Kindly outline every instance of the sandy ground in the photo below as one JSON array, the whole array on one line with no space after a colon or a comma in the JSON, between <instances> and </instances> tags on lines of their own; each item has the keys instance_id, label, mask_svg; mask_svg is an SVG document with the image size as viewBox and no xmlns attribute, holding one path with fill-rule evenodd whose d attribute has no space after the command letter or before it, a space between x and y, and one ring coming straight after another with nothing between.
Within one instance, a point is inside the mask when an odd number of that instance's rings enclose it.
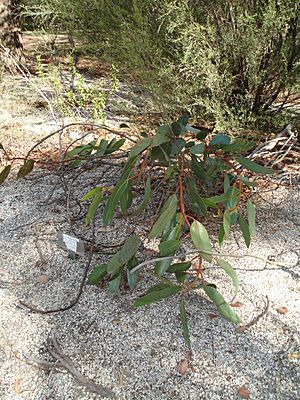
<instances>
[{"instance_id":1,"label":"sandy ground","mask_svg":"<svg viewBox=\"0 0 300 400\"><path fill-rule=\"evenodd\" d=\"M57 242L57 233L61 232L89 239L91 233L84 228L82 219L75 219L84 213L77 200L100 179L103 166L91 172L85 171L74 180L74 173L63 176L55 171L37 169L25 180L14 180L14 173L0 188L0 400L56 400L99 399L103 397L95 394L74 378L74 370L112 391L118 400L200 400L217 400L240 399L239 390L244 387L249 391L249 398L259 400L292 400L300 398L299 283L300 230L299 179L278 187L276 178L255 199L258 221L258 234L248 251L244 245L239 233L234 233L221 249L215 246L216 250L228 258L239 274L241 289L235 301L242 303L236 309L245 323L256 322L241 333L218 315L213 304L198 290L187 298L193 354L192 365L185 371L179 371L187 357L187 350L182 336L177 299L173 298L142 309L132 309L131 304L154 282L146 267L142 273L142 280L133 292L124 289L113 297L102 287L85 286L79 302L70 310L47 315L33 313L20 305L20 300L44 309L60 307L69 303L77 295L89 254L72 261ZM1 104L0 136L2 141L13 149L14 154L23 153L39 138L53 130L46 110L37 111L27 107L27 115L16 104L16 98L10 94L11 103ZM146 241L146 231L151 213L150 210L142 216L127 223L119 214L109 229L102 228L100 215L96 223L96 244L107 246L120 243L132 229L141 237L145 247L140 250L140 260L149 257L152 244ZM37 360L53 363L54 359L49 350L49 342L54 336L57 340L63 352L73 363L73 373L55 368L43 370ZM229 280L219 269L207 266L207 279L214 282L229 301L234 291ZM106 247L92 257L91 268L105 261L114 249ZM108 184L112 185L118 177L118 168L110 168ZM250 256L252 255L278 262L272 264ZM255 320L265 309L267 298L270 306L261 318ZM30 99L24 95L21 99L27 104ZM66 203L66 193L73 193ZM238 254L241 258L230 258Z\"/></svg>"}]
</instances>

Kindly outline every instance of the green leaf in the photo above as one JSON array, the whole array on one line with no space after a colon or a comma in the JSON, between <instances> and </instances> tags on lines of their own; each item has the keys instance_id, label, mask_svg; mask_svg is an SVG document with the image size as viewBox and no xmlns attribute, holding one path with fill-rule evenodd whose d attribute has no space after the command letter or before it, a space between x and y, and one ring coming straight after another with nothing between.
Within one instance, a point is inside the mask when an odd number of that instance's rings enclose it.
<instances>
[{"instance_id":1,"label":"green leaf","mask_svg":"<svg viewBox=\"0 0 300 400\"><path fill-rule=\"evenodd\" d=\"M128 180L120 180L115 187L112 193L107 202L103 211L103 217L102 215L103 220L103 224L106 225L110 223L113 218L115 211L117 205L126 189L128 182Z\"/></svg>"},{"instance_id":2,"label":"green leaf","mask_svg":"<svg viewBox=\"0 0 300 400\"><path fill-rule=\"evenodd\" d=\"M227 194L218 195L205 199L204 200L204 201L208 201L214 203L216 206L219 203L227 201L229 198L229 194L225 193Z\"/></svg>"},{"instance_id":3,"label":"green leaf","mask_svg":"<svg viewBox=\"0 0 300 400\"><path fill-rule=\"evenodd\" d=\"M226 239L229 235L231 224L231 218L229 209L226 209L223 215L223 226L224 232L224 236Z\"/></svg>"},{"instance_id":4,"label":"green leaf","mask_svg":"<svg viewBox=\"0 0 300 400\"><path fill-rule=\"evenodd\" d=\"M160 254L159 252L160 257L164 257L166 256L173 255L178 249L180 245L180 240L168 240L160 243L159 246Z\"/></svg>"},{"instance_id":5,"label":"green leaf","mask_svg":"<svg viewBox=\"0 0 300 400\"><path fill-rule=\"evenodd\" d=\"M95 147L97 157L98 156L103 156L106 152L108 145L108 141L106 139L102 139L99 144L99 145Z\"/></svg>"},{"instance_id":6,"label":"green leaf","mask_svg":"<svg viewBox=\"0 0 300 400\"><path fill-rule=\"evenodd\" d=\"M183 284L186 278L186 273L184 272L176 272L175 275L176 279L179 284Z\"/></svg>"},{"instance_id":7,"label":"green leaf","mask_svg":"<svg viewBox=\"0 0 300 400\"><path fill-rule=\"evenodd\" d=\"M109 261L107 265L107 272L113 275L119 271L136 253L140 245L140 240L137 235L131 235L125 242L122 248L113 255Z\"/></svg>"},{"instance_id":8,"label":"green leaf","mask_svg":"<svg viewBox=\"0 0 300 400\"><path fill-rule=\"evenodd\" d=\"M156 291L163 290L161 289L170 288L168 287L173 286L170 281L170 284L162 283L157 284L151 287L147 290L146 294Z\"/></svg>"},{"instance_id":9,"label":"green leaf","mask_svg":"<svg viewBox=\"0 0 300 400\"><path fill-rule=\"evenodd\" d=\"M150 177L147 177L147 181L146 182L144 199L143 200L139 207L134 211L132 215L134 216L138 215L148 206L151 196L151 182Z\"/></svg>"},{"instance_id":10,"label":"green leaf","mask_svg":"<svg viewBox=\"0 0 300 400\"><path fill-rule=\"evenodd\" d=\"M191 267L191 262L183 262L181 263L177 263L173 264L168 268L167 272L172 273L178 272L182 272L185 271Z\"/></svg>"},{"instance_id":11,"label":"green leaf","mask_svg":"<svg viewBox=\"0 0 300 400\"><path fill-rule=\"evenodd\" d=\"M131 205L133 200L133 195L131 191L132 181L131 182L127 181L127 184L122 195L120 199L120 204L121 210L123 214L126 214L127 210Z\"/></svg>"},{"instance_id":12,"label":"green leaf","mask_svg":"<svg viewBox=\"0 0 300 400\"><path fill-rule=\"evenodd\" d=\"M198 178L202 180L205 180L206 178L206 174L203 168L202 163L200 163L197 159L195 155L192 155L191 158L191 168L193 172L196 176Z\"/></svg>"},{"instance_id":13,"label":"green leaf","mask_svg":"<svg viewBox=\"0 0 300 400\"><path fill-rule=\"evenodd\" d=\"M196 138L199 140L204 140L211 131L210 129L201 129L199 133L196 134Z\"/></svg>"},{"instance_id":14,"label":"green leaf","mask_svg":"<svg viewBox=\"0 0 300 400\"><path fill-rule=\"evenodd\" d=\"M180 119L179 120L174 122L171 124L172 130L175 136L179 136L187 132L187 128L186 127L182 122Z\"/></svg>"},{"instance_id":15,"label":"green leaf","mask_svg":"<svg viewBox=\"0 0 300 400\"><path fill-rule=\"evenodd\" d=\"M225 232L223 224L222 223L219 229L218 236L218 242L221 247L223 243L225 238Z\"/></svg>"},{"instance_id":16,"label":"green leaf","mask_svg":"<svg viewBox=\"0 0 300 400\"><path fill-rule=\"evenodd\" d=\"M252 161L247 158L240 156L239 156L235 158L237 162L238 162L249 171L254 172L260 174L272 174L274 173L273 169L262 166Z\"/></svg>"},{"instance_id":17,"label":"green leaf","mask_svg":"<svg viewBox=\"0 0 300 400\"><path fill-rule=\"evenodd\" d=\"M101 187L96 187L94 188L85 194L80 200L82 202L87 200L93 197L97 194L101 192L102 192L103 188Z\"/></svg>"},{"instance_id":18,"label":"green leaf","mask_svg":"<svg viewBox=\"0 0 300 400\"><path fill-rule=\"evenodd\" d=\"M190 228L190 232L192 240L196 247L199 251L202 257L206 260L210 262L212 261L212 255L208 253L212 253L212 248L210 242L208 234L205 228L200 222L196 221L194 221L191 226Z\"/></svg>"},{"instance_id":19,"label":"green leaf","mask_svg":"<svg viewBox=\"0 0 300 400\"><path fill-rule=\"evenodd\" d=\"M256 230L255 213L255 209L254 205L251 201L250 198L247 203L248 219L250 233L252 237L255 237L256 235Z\"/></svg>"},{"instance_id":20,"label":"green leaf","mask_svg":"<svg viewBox=\"0 0 300 400\"><path fill-rule=\"evenodd\" d=\"M234 153L244 153L250 150L256 146L256 142L249 142L239 141L235 141L234 143L223 145L222 148L225 152Z\"/></svg>"},{"instance_id":21,"label":"green leaf","mask_svg":"<svg viewBox=\"0 0 300 400\"><path fill-rule=\"evenodd\" d=\"M226 174L224 180L224 193L227 193L230 188L230 175L228 174Z\"/></svg>"},{"instance_id":22,"label":"green leaf","mask_svg":"<svg viewBox=\"0 0 300 400\"><path fill-rule=\"evenodd\" d=\"M5 181L9 174L11 170L11 165L8 165L1 171L0 176L0 186Z\"/></svg>"},{"instance_id":23,"label":"green leaf","mask_svg":"<svg viewBox=\"0 0 300 400\"><path fill-rule=\"evenodd\" d=\"M249 227L247 223L244 218L240 215L239 215L238 219L239 225L243 235L246 246L249 248L251 239L250 238L250 234Z\"/></svg>"},{"instance_id":24,"label":"green leaf","mask_svg":"<svg viewBox=\"0 0 300 400\"><path fill-rule=\"evenodd\" d=\"M229 136L222 134L218 134L214 136L210 143L210 146L217 145L227 145L229 144L231 139L230 138Z\"/></svg>"},{"instance_id":25,"label":"green leaf","mask_svg":"<svg viewBox=\"0 0 300 400\"><path fill-rule=\"evenodd\" d=\"M190 336L188 324L187 315L185 307L184 299L182 298L181 297L179 305L180 313L180 317L182 326L183 334L185 342L189 349L191 348L191 345Z\"/></svg>"},{"instance_id":26,"label":"green leaf","mask_svg":"<svg viewBox=\"0 0 300 400\"><path fill-rule=\"evenodd\" d=\"M189 112L184 112L181 117L180 117L178 121L179 121L185 126L186 126L189 120L191 115L190 114Z\"/></svg>"},{"instance_id":27,"label":"green leaf","mask_svg":"<svg viewBox=\"0 0 300 400\"><path fill-rule=\"evenodd\" d=\"M139 271L136 271L132 273L130 272L134 267L138 265L138 259L134 256L128 261L127 266L127 281L130 288L130 289L134 289L138 280L139 275Z\"/></svg>"},{"instance_id":28,"label":"green leaf","mask_svg":"<svg viewBox=\"0 0 300 400\"><path fill-rule=\"evenodd\" d=\"M177 196L174 194L169 197L164 206L158 218L152 228L149 235L149 238L152 239L160 235L173 218L176 212L177 208Z\"/></svg>"},{"instance_id":29,"label":"green leaf","mask_svg":"<svg viewBox=\"0 0 300 400\"><path fill-rule=\"evenodd\" d=\"M118 139L120 140L113 139L108 145L105 151L105 154L110 154L118 150L122 147L126 140L127 139Z\"/></svg>"},{"instance_id":30,"label":"green leaf","mask_svg":"<svg viewBox=\"0 0 300 400\"><path fill-rule=\"evenodd\" d=\"M207 207L205 203L204 199L201 198L198 192L196 184L193 178L188 178L186 179L187 187L188 198L194 210L197 214L201 214L205 216L205 218L208 214L207 211Z\"/></svg>"},{"instance_id":31,"label":"green leaf","mask_svg":"<svg viewBox=\"0 0 300 400\"><path fill-rule=\"evenodd\" d=\"M171 141L173 134L171 127L168 125L163 125L158 128L157 133L153 138L153 147L155 147L159 146L163 144Z\"/></svg>"},{"instance_id":32,"label":"green leaf","mask_svg":"<svg viewBox=\"0 0 300 400\"><path fill-rule=\"evenodd\" d=\"M242 322L238 315L233 311L223 297L214 287L206 285L204 289L209 298L213 301L217 308L220 314L228 321L237 324Z\"/></svg>"},{"instance_id":33,"label":"green leaf","mask_svg":"<svg viewBox=\"0 0 300 400\"><path fill-rule=\"evenodd\" d=\"M205 149L205 145L204 143L200 143L195 145L191 147L190 148L190 152L193 154L203 154Z\"/></svg>"},{"instance_id":34,"label":"green leaf","mask_svg":"<svg viewBox=\"0 0 300 400\"><path fill-rule=\"evenodd\" d=\"M173 157L178 157L178 156L185 147L186 143L186 141L180 138L178 139L177 139L172 142L172 146L170 156Z\"/></svg>"},{"instance_id":35,"label":"green leaf","mask_svg":"<svg viewBox=\"0 0 300 400\"><path fill-rule=\"evenodd\" d=\"M160 290L154 290L150 292L138 299L134 302L133 307L139 307L156 302L168 297L172 296L176 294L181 290L181 286L169 286Z\"/></svg>"},{"instance_id":36,"label":"green leaf","mask_svg":"<svg viewBox=\"0 0 300 400\"><path fill-rule=\"evenodd\" d=\"M134 158L140 154L150 146L152 142L152 138L145 138L140 141L132 148L131 148L130 152L128 156L128 160L130 160Z\"/></svg>"},{"instance_id":37,"label":"green leaf","mask_svg":"<svg viewBox=\"0 0 300 400\"><path fill-rule=\"evenodd\" d=\"M107 266L108 265L104 264L94 268L94 269L89 276L87 282L89 284L98 284L107 274Z\"/></svg>"},{"instance_id":38,"label":"green leaf","mask_svg":"<svg viewBox=\"0 0 300 400\"><path fill-rule=\"evenodd\" d=\"M217 257L216 261L221 268L228 274L231 279L235 288L235 294L237 294L239 290L239 280L235 270L233 268L228 262L222 259L218 259Z\"/></svg>"},{"instance_id":39,"label":"green leaf","mask_svg":"<svg viewBox=\"0 0 300 400\"><path fill-rule=\"evenodd\" d=\"M89 207L85 220L85 225L88 226L94 217L98 207L102 200L103 196L102 191L100 192L98 192L94 197Z\"/></svg>"},{"instance_id":40,"label":"green leaf","mask_svg":"<svg viewBox=\"0 0 300 400\"><path fill-rule=\"evenodd\" d=\"M19 170L17 175L17 179L23 178L29 174L33 169L34 165L34 160L28 160L26 161L25 161L21 168Z\"/></svg>"},{"instance_id":41,"label":"green leaf","mask_svg":"<svg viewBox=\"0 0 300 400\"><path fill-rule=\"evenodd\" d=\"M96 141L91 141L91 142L85 145L81 145L76 147L70 151L66 153L65 159L68 159L76 155L84 157L85 156L89 155L93 151L95 147Z\"/></svg>"},{"instance_id":42,"label":"green leaf","mask_svg":"<svg viewBox=\"0 0 300 400\"><path fill-rule=\"evenodd\" d=\"M160 256L174 255L180 244L180 241L178 241L179 235L180 237L181 228L178 223L174 226L173 219L167 226L162 234L161 243L159 246L160 252ZM172 259L165 260L159 261L155 263L155 273L159 276L166 272L172 262Z\"/></svg>"},{"instance_id":43,"label":"green leaf","mask_svg":"<svg viewBox=\"0 0 300 400\"><path fill-rule=\"evenodd\" d=\"M119 290L120 285L121 281L121 278L122 276L120 272L118 275L111 280L109 281L107 289L109 293L114 294Z\"/></svg>"}]
</instances>

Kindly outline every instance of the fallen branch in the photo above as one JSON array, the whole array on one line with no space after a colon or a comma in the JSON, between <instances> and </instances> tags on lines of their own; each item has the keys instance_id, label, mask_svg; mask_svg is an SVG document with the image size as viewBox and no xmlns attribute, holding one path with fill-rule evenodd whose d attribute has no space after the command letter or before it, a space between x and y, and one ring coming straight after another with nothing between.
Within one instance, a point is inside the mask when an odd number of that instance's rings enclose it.
<instances>
[{"instance_id":1,"label":"fallen branch","mask_svg":"<svg viewBox=\"0 0 300 400\"><path fill-rule=\"evenodd\" d=\"M256 324L263 316L267 314L269 307L269 300L267 296L266 295L266 300L262 312L259 314L248 323L244 325L240 326L236 328L236 332L243 332Z\"/></svg>"},{"instance_id":2,"label":"fallen branch","mask_svg":"<svg viewBox=\"0 0 300 400\"><path fill-rule=\"evenodd\" d=\"M113 391L107 388L102 385L96 383L83 375L75 366L69 356L64 353L62 349L58 343L56 337L49 338L49 344L45 345L47 349L55 361L51 362L45 360L41 360L35 357L31 357L27 354L23 354L24 360L27 363L35 365L45 370L52 370L64 369L68 371L80 385L85 387L88 391L99 395L103 397L114 399L116 396Z\"/></svg>"}]
</instances>

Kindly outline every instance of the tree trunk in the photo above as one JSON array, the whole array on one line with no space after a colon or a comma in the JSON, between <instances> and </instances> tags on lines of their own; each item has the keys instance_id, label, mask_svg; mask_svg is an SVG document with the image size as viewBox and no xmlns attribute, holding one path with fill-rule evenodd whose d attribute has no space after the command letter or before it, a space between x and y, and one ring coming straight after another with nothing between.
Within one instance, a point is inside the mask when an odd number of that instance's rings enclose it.
<instances>
[{"instance_id":1,"label":"tree trunk","mask_svg":"<svg viewBox=\"0 0 300 400\"><path fill-rule=\"evenodd\" d=\"M9 52L9 54L19 59L21 55L23 46L21 42L20 25L20 8L21 0L0 0L0 36L1 54L4 46Z\"/></svg>"}]
</instances>

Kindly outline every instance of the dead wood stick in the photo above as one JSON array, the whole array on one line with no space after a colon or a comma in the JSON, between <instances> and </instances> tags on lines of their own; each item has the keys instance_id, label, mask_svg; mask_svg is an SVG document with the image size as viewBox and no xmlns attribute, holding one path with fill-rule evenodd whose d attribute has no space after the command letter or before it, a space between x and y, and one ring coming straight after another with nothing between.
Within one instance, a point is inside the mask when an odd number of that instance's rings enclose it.
<instances>
[{"instance_id":1,"label":"dead wood stick","mask_svg":"<svg viewBox=\"0 0 300 400\"><path fill-rule=\"evenodd\" d=\"M264 304L264 307L261 313L260 313L255 317L248 323L244 325L240 326L236 328L236 332L243 332L251 327L257 323L263 316L267 314L269 307L269 300L267 296L266 295L266 300Z\"/></svg>"}]
</instances>

